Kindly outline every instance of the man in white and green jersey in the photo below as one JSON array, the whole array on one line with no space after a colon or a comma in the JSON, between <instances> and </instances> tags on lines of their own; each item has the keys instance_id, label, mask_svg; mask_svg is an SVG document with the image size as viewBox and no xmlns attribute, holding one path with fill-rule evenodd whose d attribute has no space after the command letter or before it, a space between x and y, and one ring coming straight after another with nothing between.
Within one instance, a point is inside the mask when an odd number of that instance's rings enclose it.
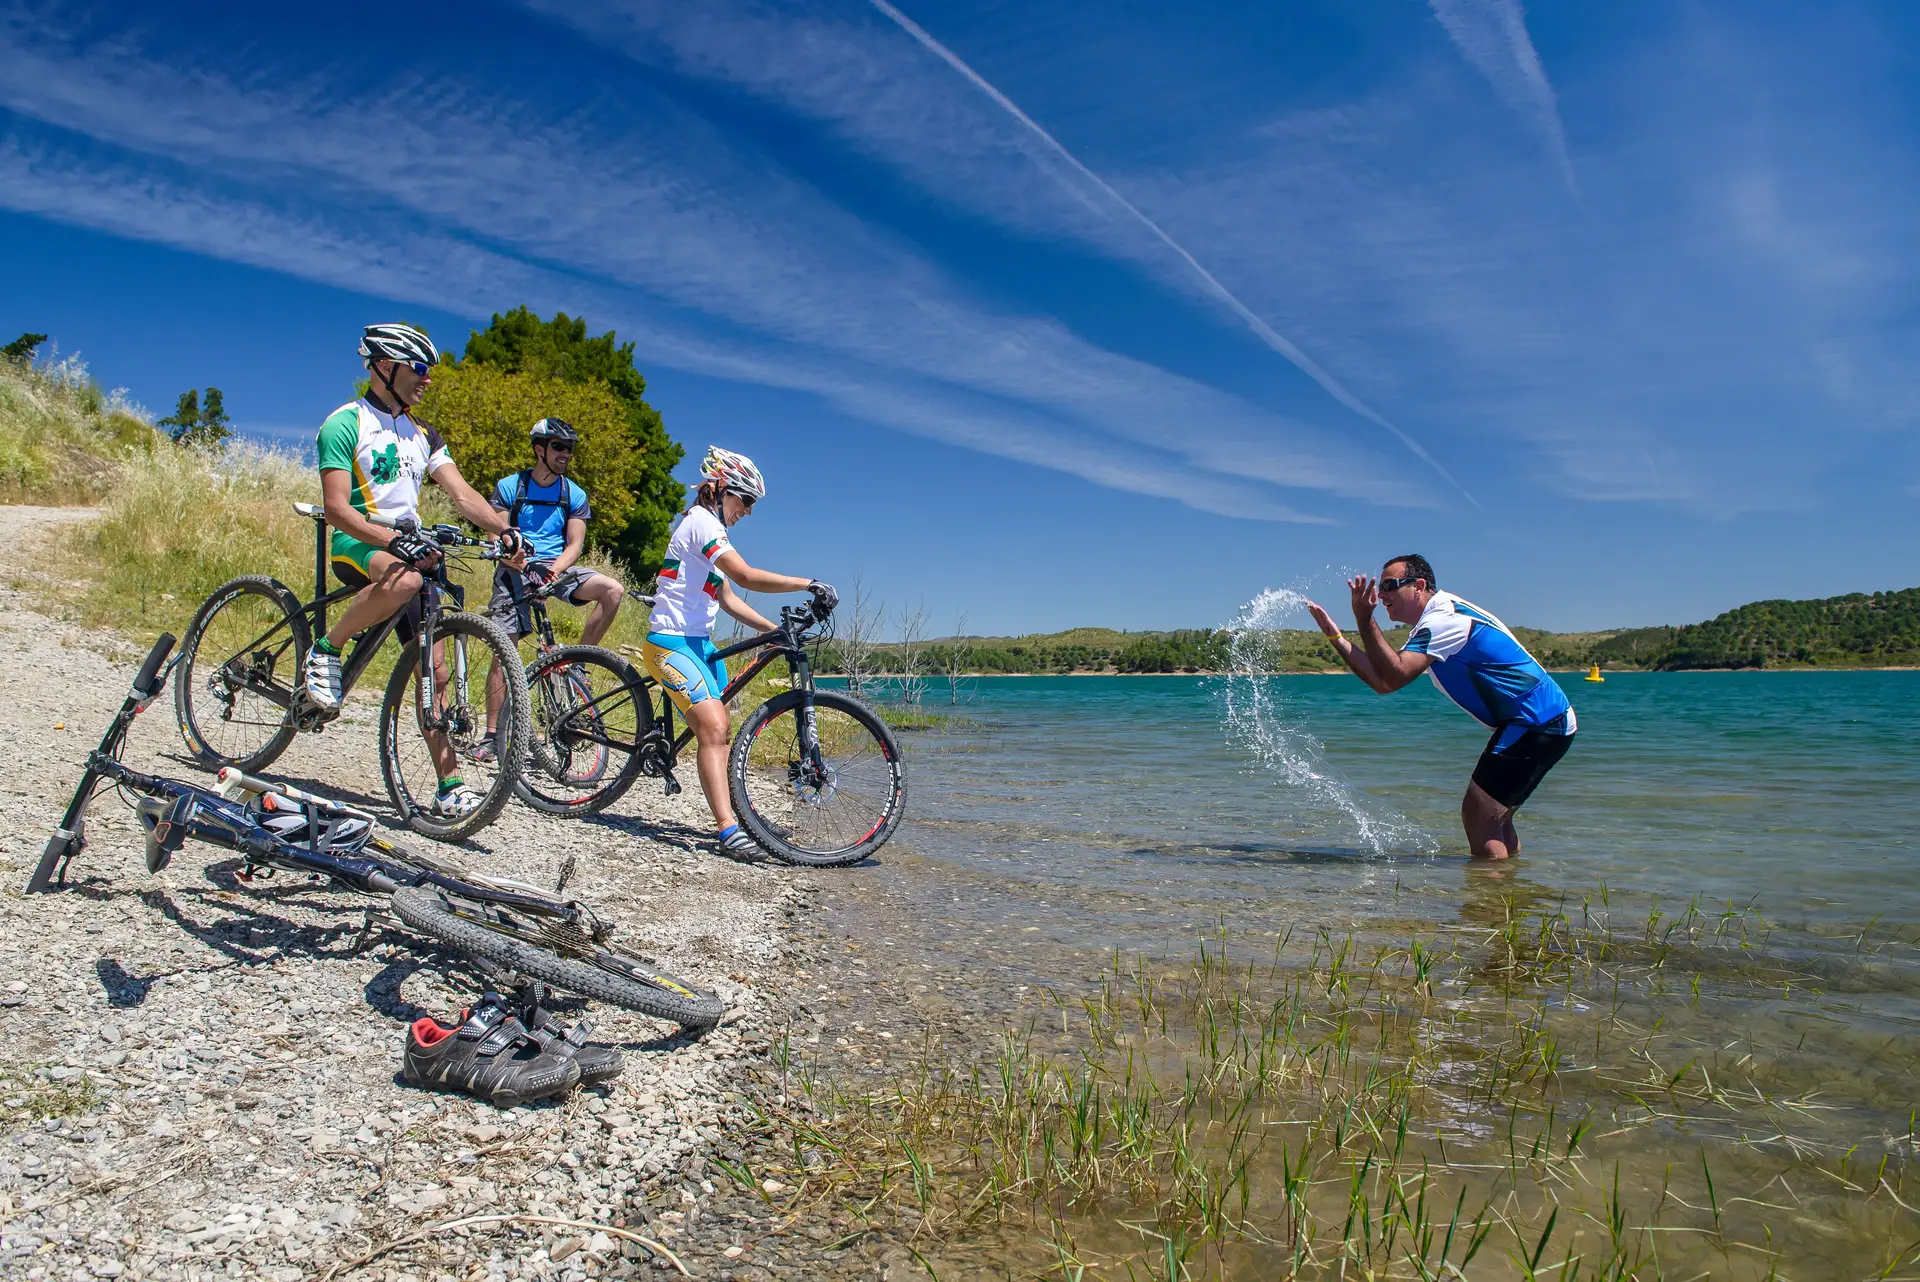
<instances>
[{"instance_id":1,"label":"man in white and green jersey","mask_svg":"<svg viewBox=\"0 0 1920 1282\"><path fill-rule=\"evenodd\" d=\"M439 555L436 545L417 536L371 523L370 514L392 519L415 516L421 484L429 477L447 493L462 516L478 528L502 536L503 550L523 554L521 534L464 480L441 438L409 416L430 383L438 352L425 333L400 323L367 326L359 350L371 375L369 392L331 414L320 428L317 446L333 570L343 583L362 587L324 637L316 640L308 658L304 686L315 706L336 710L342 701L340 650L352 636L417 603L422 583L420 569L431 569ZM452 748L441 733L426 736L441 781L436 806L445 815L456 818L479 806L481 799L463 787Z\"/></svg>"}]
</instances>

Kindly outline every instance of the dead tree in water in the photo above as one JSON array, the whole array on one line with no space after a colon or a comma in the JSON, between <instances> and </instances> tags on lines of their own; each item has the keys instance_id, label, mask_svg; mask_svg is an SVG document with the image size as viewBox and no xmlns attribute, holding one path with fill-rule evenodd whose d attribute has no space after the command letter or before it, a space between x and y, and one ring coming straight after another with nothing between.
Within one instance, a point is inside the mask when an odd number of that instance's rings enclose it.
<instances>
[{"instance_id":1,"label":"dead tree in water","mask_svg":"<svg viewBox=\"0 0 1920 1282\"><path fill-rule=\"evenodd\" d=\"M966 680L965 659L967 652L965 640L967 618L962 611L956 617L954 633L944 650L943 667L951 704L957 705L963 702L970 702L974 692Z\"/></svg>"},{"instance_id":2,"label":"dead tree in water","mask_svg":"<svg viewBox=\"0 0 1920 1282\"><path fill-rule=\"evenodd\" d=\"M902 702L911 706L920 702L926 686L925 669L927 665L926 624L926 606L922 603L913 607L902 607L900 615L901 639L897 650L899 659L899 679Z\"/></svg>"}]
</instances>

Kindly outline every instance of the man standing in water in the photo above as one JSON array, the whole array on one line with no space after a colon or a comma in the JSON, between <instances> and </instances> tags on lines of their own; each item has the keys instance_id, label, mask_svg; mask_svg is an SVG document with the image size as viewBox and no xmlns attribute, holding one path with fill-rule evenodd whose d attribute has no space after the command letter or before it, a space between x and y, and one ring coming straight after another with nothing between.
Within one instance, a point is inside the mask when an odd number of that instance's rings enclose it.
<instances>
[{"instance_id":1,"label":"man standing in water","mask_svg":"<svg viewBox=\"0 0 1920 1282\"><path fill-rule=\"evenodd\" d=\"M1577 727L1574 711L1562 689L1495 616L1454 595L1437 589L1433 569L1422 555L1406 555L1388 561L1378 581L1359 575L1349 581L1356 624L1365 651L1345 638L1325 609L1309 600L1306 607L1350 669L1377 693L1389 694L1408 685L1424 671L1447 696L1494 732L1477 764L1462 805L1462 820L1473 857L1497 860L1519 853L1522 845L1512 822L1515 813L1569 748ZM1403 650L1393 651L1373 615L1381 603L1391 619L1412 628Z\"/></svg>"}]
</instances>

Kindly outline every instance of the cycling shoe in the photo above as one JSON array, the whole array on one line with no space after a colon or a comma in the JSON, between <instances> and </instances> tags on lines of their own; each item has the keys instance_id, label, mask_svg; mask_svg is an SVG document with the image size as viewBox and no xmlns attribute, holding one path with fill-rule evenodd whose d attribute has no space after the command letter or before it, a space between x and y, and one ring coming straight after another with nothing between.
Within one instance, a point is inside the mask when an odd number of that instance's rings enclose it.
<instances>
[{"instance_id":1,"label":"cycling shoe","mask_svg":"<svg viewBox=\"0 0 1920 1282\"><path fill-rule=\"evenodd\" d=\"M615 1048L587 1041L592 1028L584 1019L566 1028L552 1012L534 1003L519 1009L518 1017L536 1039L550 1049L571 1054L580 1067L579 1085L591 1087L618 1077L624 1069L624 1059Z\"/></svg>"},{"instance_id":2,"label":"cycling shoe","mask_svg":"<svg viewBox=\"0 0 1920 1282\"><path fill-rule=\"evenodd\" d=\"M435 817L443 819L462 819L480 808L486 798L463 785L447 791L437 793L432 804L432 810Z\"/></svg>"},{"instance_id":3,"label":"cycling shoe","mask_svg":"<svg viewBox=\"0 0 1920 1282\"><path fill-rule=\"evenodd\" d=\"M315 647L308 651L304 682L307 694L314 705L325 711L337 711L343 702L341 657L337 654L329 654Z\"/></svg>"},{"instance_id":4,"label":"cycling shoe","mask_svg":"<svg viewBox=\"0 0 1920 1282\"><path fill-rule=\"evenodd\" d=\"M514 1016L500 995L489 993L454 1027L444 1027L431 1017L420 1018L410 1027L403 1062L404 1080L420 1086L461 1091L506 1108L564 1093L580 1082L583 1068L571 1054L572 1046L547 1034L537 1038Z\"/></svg>"}]
</instances>

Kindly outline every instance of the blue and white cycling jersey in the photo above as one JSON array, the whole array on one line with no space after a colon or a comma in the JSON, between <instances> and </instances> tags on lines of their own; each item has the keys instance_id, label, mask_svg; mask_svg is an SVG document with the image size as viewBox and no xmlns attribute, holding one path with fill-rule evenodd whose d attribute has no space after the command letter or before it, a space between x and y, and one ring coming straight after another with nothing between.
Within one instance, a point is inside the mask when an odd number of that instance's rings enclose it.
<instances>
[{"instance_id":1,"label":"blue and white cycling jersey","mask_svg":"<svg viewBox=\"0 0 1920 1282\"><path fill-rule=\"evenodd\" d=\"M1433 659L1427 672L1435 684L1460 707L1490 728L1538 729L1555 734L1573 734L1577 728L1574 712L1563 690L1495 616L1448 592L1435 592L1411 632L1403 652L1426 653Z\"/></svg>"}]
</instances>

